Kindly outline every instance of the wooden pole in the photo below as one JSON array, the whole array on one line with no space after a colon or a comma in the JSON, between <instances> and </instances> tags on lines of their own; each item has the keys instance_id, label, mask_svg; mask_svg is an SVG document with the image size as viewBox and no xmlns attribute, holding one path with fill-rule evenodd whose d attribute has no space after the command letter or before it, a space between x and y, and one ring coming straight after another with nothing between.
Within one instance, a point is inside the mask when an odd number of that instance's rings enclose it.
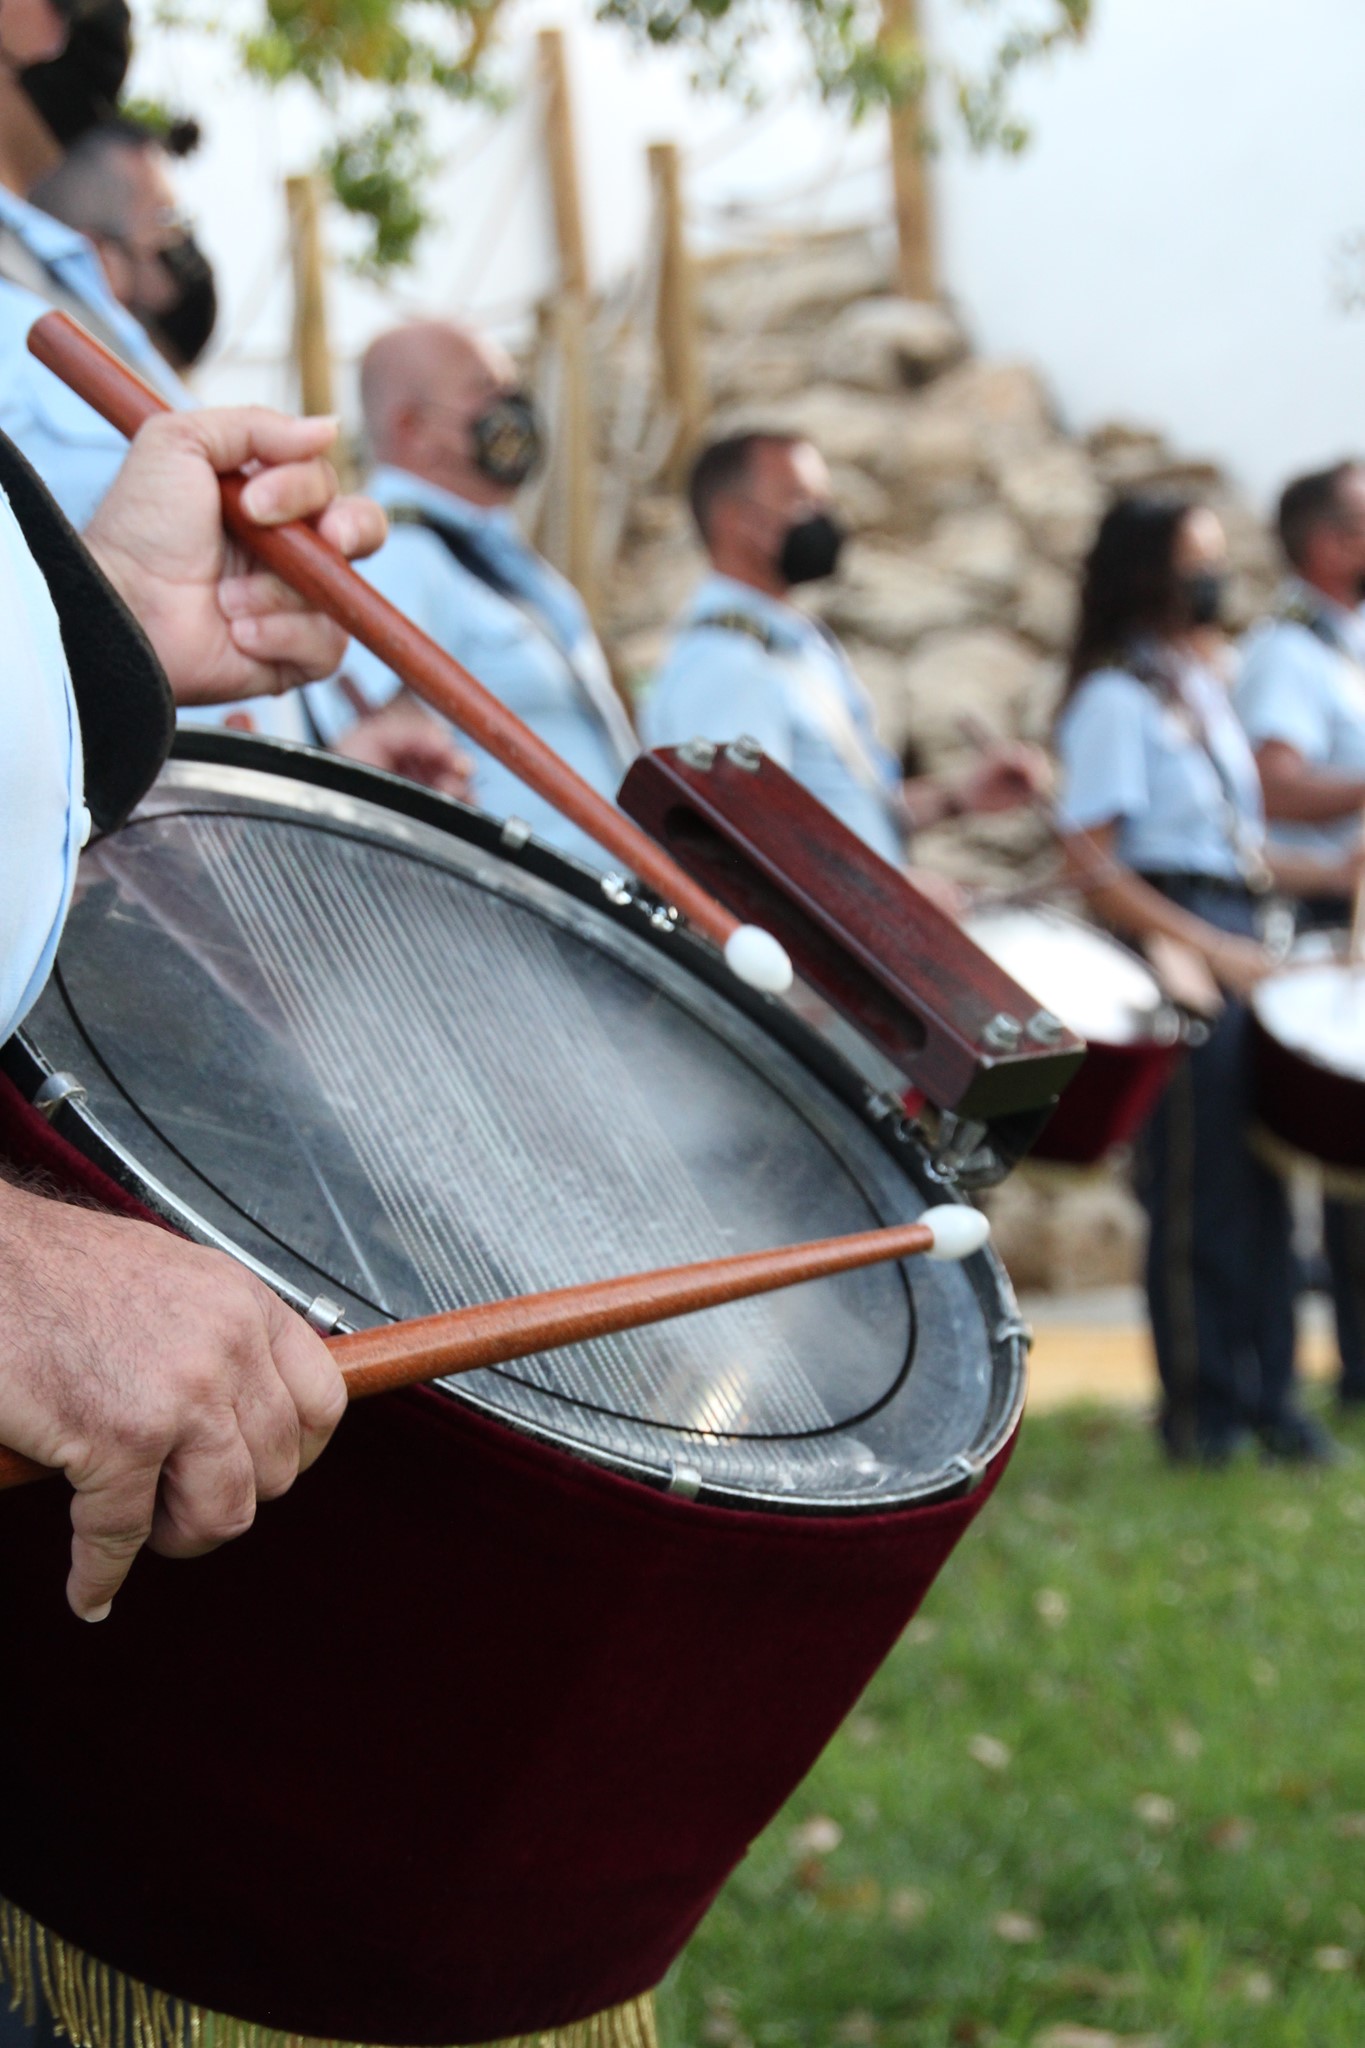
<instances>
[{"instance_id":1,"label":"wooden pole","mask_svg":"<svg viewBox=\"0 0 1365 2048\"><path fill-rule=\"evenodd\" d=\"M589 337L590 274L580 185L574 116L563 30L541 30L537 39L544 109L546 149L558 254L559 283L551 320L561 364L562 409L558 477L564 512L563 522L547 521L547 531L562 528L551 544L559 566L578 590L592 616L598 615L597 483Z\"/></svg>"},{"instance_id":2,"label":"wooden pole","mask_svg":"<svg viewBox=\"0 0 1365 2048\"><path fill-rule=\"evenodd\" d=\"M590 286L579 177L575 126L563 30L551 28L540 32L537 39L544 104L546 143L559 259L560 287L566 293L587 297Z\"/></svg>"},{"instance_id":3,"label":"wooden pole","mask_svg":"<svg viewBox=\"0 0 1365 2048\"><path fill-rule=\"evenodd\" d=\"M889 114L891 162L898 249L897 281L899 291L908 298L933 301L938 295L938 285L932 200L927 159L924 151L919 98L892 107ZM918 0L882 0L882 41L892 53L904 55L914 50L921 40Z\"/></svg>"},{"instance_id":4,"label":"wooden pole","mask_svg":"<svg viewBox=\"0 0 1365 2048\"><path fill-rule=\"evenodd\" d=\"M564 572L578 591L591 617L598 618L601 598L597 548L597 478L587 300L579 294L565 292L555 310L555 324L562 368L560 432L563 440L564 540Z\"/></svg>"},{"instance_id":5,"label":"wooden pole","mask_svg":"<svg viewBox=\"0 0 1365 2048\"><path fill-rule=\"evenodd\" d=\"M656 196L658 229L661 237L657 330L663 393L677 423L665 470L669 482L680 483L706 420L706 397L700 351L694 275L686 240L679 149L673 142L659 142L648 147L650 176Z\"/></svg>"},{"instance_id":6,"label":"wooden pole","mask_svg":"<svg viewBox=\"0 0 1365 2048\"><path fill-rule=\"evenodd\" d=\"M319 182L314 175L300 175L285 180L294 293L293 348L299 383L301 411L309 415L328 415L334 411L332 368L327 325Z\"/></svg>"}]
</instances>

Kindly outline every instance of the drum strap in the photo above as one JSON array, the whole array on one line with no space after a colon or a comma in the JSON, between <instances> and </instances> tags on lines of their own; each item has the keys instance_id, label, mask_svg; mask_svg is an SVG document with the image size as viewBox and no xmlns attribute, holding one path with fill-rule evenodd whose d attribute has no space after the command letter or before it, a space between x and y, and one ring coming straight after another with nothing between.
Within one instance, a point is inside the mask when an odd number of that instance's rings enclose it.
<instances>
[{"instance_id":1,"label":"drum strap","mask_svg":"<svg viewBox=\"0 0 1365 2048\"><path fill-rule=\"evenodd\" d=\"M12 227L0 222L0 276L69 315L90 332L138 374L145 374L146 362L138 360L131 354L126 340L113 323L104 317L97 306L69 289L56 271L31 251Z\"/></svg>"},{"instance_id":2,"label":"drum strap","mask_svg":"<svg viewBox=\"0 0 1365 2048\"><path fill-rule=\"evenodd\" d=\"M602 726L623 767L636 757L638 746L628 716L608 675L591 668L532 596L513 582L470 531L442 520L421 507L403 504L385 507L390 525L418 526L436 536L459 566L520 613L543 639L547 640L565 664L577 695Z\"/></svg>"},{"instance_id":3,"label":"drum strap","mask_svg":"<svg viewBox=\"0 0 1365 2048\"><path fill-rule=\"evenodd\" d=\"M141 627L102 572L30 464L4 435L0 433L0 484L45 582L57 614L80 721L85 761L85 799L96 827L105 832L120 824L152 783L169 752L174 732L174 703L168 682Z\"/></svg>"},{"instance_id":4,"label":"drum strap","mask_svg":"<svg viewBox=\"0 0 1365 2048\"><path fill-rule=\"evenodd\" d=\"M1223 797L1228 834L1246 887L1253 895L1264 896L1272 885L1261 839L1249 825L1242 808L1240 794L1226 762L1215 744L1200 708L1189 698L1177 671L1154 641L1146 638L1135 641L1124 656L1123 665L1177 714L1213 769Z\"/></svg>"}]
</instances>

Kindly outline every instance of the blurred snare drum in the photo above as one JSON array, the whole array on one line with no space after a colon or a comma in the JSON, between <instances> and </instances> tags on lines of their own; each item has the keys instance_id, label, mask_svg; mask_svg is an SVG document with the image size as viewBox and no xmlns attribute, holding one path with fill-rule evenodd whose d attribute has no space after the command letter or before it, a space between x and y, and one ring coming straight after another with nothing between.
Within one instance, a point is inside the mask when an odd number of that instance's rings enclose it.
<instances>
[{"instance_id":1,"label":"blurred snare drum","mask_svg":"<svg viewBox=\"0 0 1365 2048\"><path fill-rule=\"evenodd\" d=\"M1254 1101L1261 1146L1278 1165L1290 1165L1305 1158L1321 1166L1330 1193L1365 1200L1365 965L1349 965L1345 958L1345 932L1310 934L1296 944L1284 968L1257 987L1252 1000L1254 1044Z\"/></svg>"},{"instance_id":2,"label":"blurred snare drum","mask_svg":"<svg viewBox=\"0 0 1365 2048\"><path fill-rule=\"evenodd\" d=\"M1032 1157L1075 1165L1093 1165L1114 1147L1131 1142L1155 1104L1184 1048L1181 1017L1144 960L1108 933L1050 905L1001 905L976 908L964 921L970 936L1010 975L1089 1043L1086 1059L1032 1150Z\"/></svg>"}]
</instances>

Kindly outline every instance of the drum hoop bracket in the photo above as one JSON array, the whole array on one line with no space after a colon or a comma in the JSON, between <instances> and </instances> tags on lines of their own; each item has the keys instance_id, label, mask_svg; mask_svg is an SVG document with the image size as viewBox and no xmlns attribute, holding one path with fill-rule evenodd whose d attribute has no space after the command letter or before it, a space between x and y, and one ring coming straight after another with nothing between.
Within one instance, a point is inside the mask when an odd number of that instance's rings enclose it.
<instances>
[{"instance_id":1,"label":"drum hoop bracket","mask_svg":"<svg viewBox=\"0 0 1365 2048\"><path fill-rule=\"evenodd\" d=\"M51 1124L61 1109L65 1104L82 1104L87 1100L88 1092L84 1083L74 1074L68 1071L54 1071L44 1080L32 1098L33 1106Z\"/></svg>"}]
</instances>

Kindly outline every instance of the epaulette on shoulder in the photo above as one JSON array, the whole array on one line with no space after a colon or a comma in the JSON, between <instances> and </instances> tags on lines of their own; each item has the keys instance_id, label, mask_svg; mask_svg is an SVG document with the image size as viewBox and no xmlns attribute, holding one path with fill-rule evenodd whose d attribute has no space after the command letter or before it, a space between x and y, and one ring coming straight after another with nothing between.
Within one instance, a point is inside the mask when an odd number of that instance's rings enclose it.
<instances>
[{"instance_id":1,"label":"epaulette on shoulder","mask_svg":"<svg viewBox=\"0 0 1365 2048\"><path fill-rule=\"evenodd\" d=\"M389 526L428 527L427 517L421 509L415 505L400 503L383 507Z\"/></svg>"},{"instance_id":2,"label":"epaulette on shoulder","mask_svg":"<svg viewBox=\"0 0 1365 2048\"><path fill-rule=\"evenodd\" d=\"M1323 645L1338 654L1347 652L1326 611L1301 590L1291 590L1282 597L1270 615L1275 623L1296 625L1307 631Z\"/></svg>"},{"instance_id":3,"label":"epaulette on shoulder","mask_svg":"<svg viewBox=\"0 0 1365 2048\"><path fill-rule=\"evenodd\" d=\"M1278 604L1270 615L1276 623L1295 624L1313 631L1317 629L1320 619L1319 611L1307 602L1302 595L1295 594L1285 598Z\"/></svg>"},{"instance_id":4,"label":"epaulette on shoulder","mask_svg":"<svg viewBox=\"0 0 1365 2048\"><path fill-rule=\"evenodd\" d=\"M689 621L691 629L711 628L743 634L757 642L768 654L778 651L779 641L772 629L754 615L739 610L702 615Z\"/></svg>"}]
</instances>

